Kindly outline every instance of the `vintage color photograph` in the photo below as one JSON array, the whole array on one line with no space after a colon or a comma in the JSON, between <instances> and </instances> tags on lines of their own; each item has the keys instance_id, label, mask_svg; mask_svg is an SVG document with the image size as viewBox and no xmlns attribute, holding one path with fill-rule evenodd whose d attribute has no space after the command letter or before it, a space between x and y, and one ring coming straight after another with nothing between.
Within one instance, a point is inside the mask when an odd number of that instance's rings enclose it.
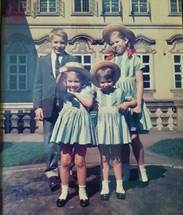
<instances>
[{"instance_id":1,"label":"vintage color photograph","mask_svg":"<svg viewBox=\"0 0 183 215\"><path fill-rule=\"evenodd\" d=\"M182 0L176 0L2 0L1 5L1 118L1 150L0 154L1 172L1 215L148 215L183 215L183 209L183 37Z\"/></svg>"}]
</instances>

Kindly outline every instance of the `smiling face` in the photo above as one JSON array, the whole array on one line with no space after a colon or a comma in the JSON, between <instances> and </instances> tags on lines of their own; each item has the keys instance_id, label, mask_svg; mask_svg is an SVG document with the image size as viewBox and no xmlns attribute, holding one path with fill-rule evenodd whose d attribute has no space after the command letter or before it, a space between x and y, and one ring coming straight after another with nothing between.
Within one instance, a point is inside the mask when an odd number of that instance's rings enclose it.
<instances>
[{"instance_id":1,"label":"smiling face","mask_svg":"<svg viewBox=\"0 0 183 215\"><path fill-rule=\"evenodd\" d=\"M112 48L115 52L115 53L119 54L123 54L127 47L128 41L129 40L125 37L122 37L119 32L113 32L110 37L110 44Z\"/></svg>"},{"instance_id":2,"label":"smiling face","mask_svg":"<svg viewBox=\"0 0 183 215\"><path fill-rule=\"evenodd\" d=\"M101 77L99 84L99 86L102 90L106 91L104 90L108 90L112 88L113 84L113 80L110 78Z\"/></svg>"},{"instance_id":3,"label":"smiling face","mask_svg":"<svg viewBox=\"0 0 183 215\"><path fill-rule=\"evenodd\" d=\"M71 71L67 73L66 86L69 91L76 92L80 91L81 87L82 87L82 83L80 79L79 74L74 71Z\"/></svg>"},{"instance_id":4,"label":"smiling face","mask_svg":"<svg viewBox=\"0 0 183 215\"><path fill-rule=\"evenodd\" d=\"M111 68L104 68L102 69L97 72L99 87L104 91L106 91L112 88L114 84L114 82L112 76L112 72Z\"/></svg>"},{"instance_id":5,"label":"smiling face","mask_svg":"<svg viewBox=\"0 0 183 215\"><path fill-rule=\"evenodd\" d=\"M53 35L51 42L51 44L53 51L57 54L61 54L63 53L65 49L67 44L63 37L62 37L58 35Z\"/></svg>"}]
</instances>

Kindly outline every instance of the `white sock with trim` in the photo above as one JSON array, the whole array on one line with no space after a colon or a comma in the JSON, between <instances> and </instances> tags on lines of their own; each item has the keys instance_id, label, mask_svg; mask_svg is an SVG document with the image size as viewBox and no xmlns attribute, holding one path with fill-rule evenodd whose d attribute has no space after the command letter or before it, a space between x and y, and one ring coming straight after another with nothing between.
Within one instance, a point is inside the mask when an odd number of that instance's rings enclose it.
<instances>
[{"instance_id":1,"label":"white sock with trim","mask_svg":"<svg viewBox=\"0 0 183 215\"><path fill-rule=\"evenodd\" d=\"M69 190L68 185L61 185L61 193L59 197L60 200L66 200L66 199L68 195L68 188Z\"/></svg>"},{"instance_id":2,"label":"white sock with trim","mask_svg":"<svg viewBox=\"0 0 183 215\"><path fill-rule=\"evenodd\" d=\"M100 193L101 195L105 194L109 194L109 181L107 180L103 180L102 183L102 188Z\"/></svg>"},{"instance_id":3,"label":"white sock with trim","mask_svg":"<svg viewBox=\"0 0 183 215\"><path fill-rule=\"evenodd\" d=\"M139 165L140 181L141 180L143 182L147 182L148 180L148 179L145 167L144 165Z\"/></svg>"},{"instance_id":4,"label":"white sock with trim","mask_svg":"<svg viewBox=\"0 0 183 215\"><path fill-rule=\"evenodd\" d=\"M84 185L79 185L79 199L82 200L87 200L88 198L86 192L86 186Z\"/></svg>"},{"instance_id":5,"label":"white sock with trim","mask_svg":"<svg viewBox=\"0 0 183 215\"><path fill-rule=\"evenodd\" d=\"M116 180L116 192L119 193L125 193L125 191L123 187L123 180L122 179L120 180Z\"/></svg>"}]
</instances>

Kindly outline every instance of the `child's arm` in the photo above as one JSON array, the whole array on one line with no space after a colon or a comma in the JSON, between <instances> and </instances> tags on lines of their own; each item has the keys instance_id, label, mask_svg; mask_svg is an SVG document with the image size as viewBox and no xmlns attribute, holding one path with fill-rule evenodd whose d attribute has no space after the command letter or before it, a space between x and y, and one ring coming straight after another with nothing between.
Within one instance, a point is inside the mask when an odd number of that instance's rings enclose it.
<instances>
[{"instance_id":1,"label":"child's arm","mask_svg":"<svg viewBox=\"0 0 183 215\"><path fill-rule=\"evenodd\" d=\"M137 103L136 107L132 110L137 113L141 113L142 110L141 107L142 102L143 98L143 89L144 91L143 82L143 73L140 69L140 71L136 71L135 73L135 77L137 90Z\"/></svg>"},{"instance_id":2,"label":"child's arm","mask_svg":"<svg viewBox=\"0 0 183 215\"><path fill-rule=\"evenodd\" d=\"M87 108L91 108L93 105L93 98L89 96L85 95L81 95L81 94L77 92L73 92L69 91L68 92L77 98L82 104L84 106Z\"/></svg>"},{"instance_id":3,"label":"child's arm","mask_svg":"<svg viewBox=\"0 0 183 215\"><path fill-rule=\"evenodd\" d=\"M130 99L132 100L125 101L119 105L119 111L122 112L129 108L130 107L134 108L134 106L135 108L137 104L137 100L135 99Z\"/></svg>"}]
</instances>

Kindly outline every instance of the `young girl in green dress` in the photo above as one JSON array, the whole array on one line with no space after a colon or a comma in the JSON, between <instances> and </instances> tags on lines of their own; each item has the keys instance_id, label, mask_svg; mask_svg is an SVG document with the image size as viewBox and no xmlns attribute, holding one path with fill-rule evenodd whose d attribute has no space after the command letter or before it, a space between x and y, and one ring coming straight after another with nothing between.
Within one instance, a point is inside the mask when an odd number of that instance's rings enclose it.
<instances>
[{"instance_id":1,"label":"young girl in green dress","mask_svg":"<svg viewBox=\"0 0 183 215\"><path fill-rule=\"evenodd\" d=\"M136 105L136 100L125 101L125 92L119 88L115 87L115 83L116 83L120 76L120 68L115 64L107 61L103 61L92 68L91 73L93 82L96 88L94 88L95 94L95 98L98 106L97 121L96 132L98 140L98 145L101 158L102 168L102 187L100 195L102 200L108 200L110 195L109 186L109 179L110 160L112 160L113 167L116 180L116 195L118 199L125 199L125 192L123 187L121 161L121 155L122 145L130 143L130 135L128 127L123 113L128 107Z\"/></svg>"},{"instance_id":2,"label":"young girl in green dress","mask_svg":"<svg viewBox=\"0 0 183 215\"><path fill-rule=\"evenodd\" d=\"M77 172L77 176L79 187L79 193L80 205L85 208L89 203L88 197L86 193L86 165L85 158L87 146L96 143L95 134L89 114L88 109L92 107L93 103L93 97L92 92L90 87L86 85L89 78L89 73L81 64L74 62L70 62L65 65L57 79L58 84L62 86L61 87L65 86L65 91L63 91L62 99L63 101L63 107L58 117L54 127L51 139L51 142L58 144L60 144L61 152L61 165L60 169L61 185L61 193L57 201L57 207L63 207L66 203L68 199L69 191L68 193L69 176L70 168L74 155L74 160Z\"/></svg>"},{"instance_id":3,"label":"young girl in green dress","mask_svg":"<svg viewBox=\"0 0 183 215\"><path fill-rule=\"evenodd\" d=\"M132 148L139 168L140 180L147 183L148 179L144 165L144 149L139 137L139 134L149 131L151 127L151 123L147 108L144 102L143 97L143 73L142 69L144 67L140 60L138 56L134 55L135 51L134 46L135 40L135 36L133 32L127 28L123 26L118 24L109 25L104 28L103 33L103 37L104 41L110 45L114 51L115 55L112 61L120 67L121 71L121 76L117 82L117 86L125 90L129 97L133 97L137 98L137 105L134 109L129 109L128 113L126 117L131 132ZM123 154L125 155L124 164L127 170L124 179L125 181L129 176L129 154L130 152L128 144Z\"/></svg>"}]
</instances>

